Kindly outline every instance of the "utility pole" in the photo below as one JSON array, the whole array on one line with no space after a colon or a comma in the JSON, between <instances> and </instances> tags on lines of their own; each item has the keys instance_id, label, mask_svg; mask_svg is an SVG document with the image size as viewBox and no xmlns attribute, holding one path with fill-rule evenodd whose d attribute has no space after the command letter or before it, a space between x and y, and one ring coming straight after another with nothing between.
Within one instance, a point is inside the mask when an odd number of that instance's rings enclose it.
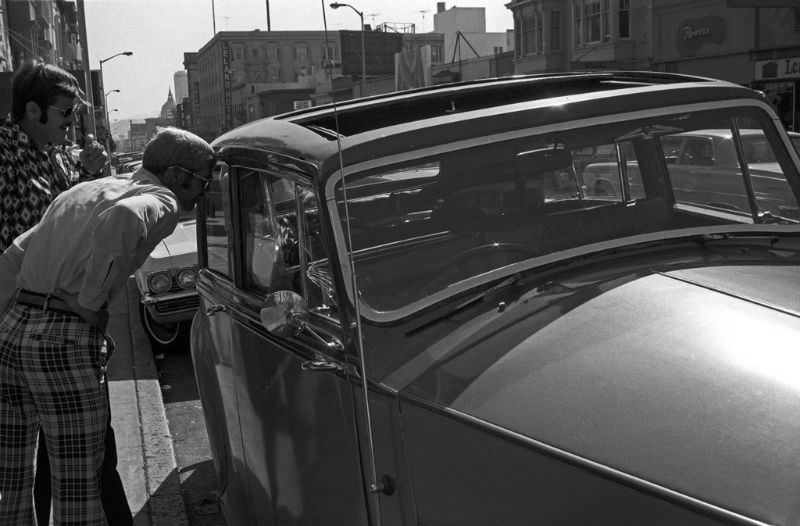
<instances>
[{"instance_id":1,"label":"utility pole","mask_svg":"<svg viewBox=\"0 0 800 526\"><path fill-rule=\"evenodd\" d=\"M270 5L269 0L266 0L266 5L267 25L267 31L271 31L270 9Z\"/></svg>"}]
</instances>

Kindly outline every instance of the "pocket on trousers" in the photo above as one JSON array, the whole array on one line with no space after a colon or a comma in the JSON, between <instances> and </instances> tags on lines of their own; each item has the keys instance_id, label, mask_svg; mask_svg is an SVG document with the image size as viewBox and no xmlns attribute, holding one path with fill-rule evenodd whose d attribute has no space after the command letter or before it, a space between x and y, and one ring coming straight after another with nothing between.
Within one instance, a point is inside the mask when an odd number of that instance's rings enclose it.
<instances>
[{"instance_id":1,"label":"pocket on trousers","mask_svg":"<svg viewBox=\"0 0 800 526\"><path fill-rule=\"evenodd\" d=\"M64 335L54 334L32 334L28 336L32 340L37 342L42 345L56 347L73 347L77 344L77 340Z\"/></svg>"}]
</instances>

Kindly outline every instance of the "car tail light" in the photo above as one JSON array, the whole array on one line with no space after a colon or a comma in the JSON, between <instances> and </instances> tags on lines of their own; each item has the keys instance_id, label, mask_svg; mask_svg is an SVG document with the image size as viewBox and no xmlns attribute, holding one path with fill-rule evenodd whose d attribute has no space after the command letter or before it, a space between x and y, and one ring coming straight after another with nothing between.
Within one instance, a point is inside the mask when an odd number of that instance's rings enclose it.
<instances>
[{"instance_id":1,"label":"car tail light","mask_svg":"<svg viewBox=\"0 0 800 526\"><path fill-rule=\"evenodd\" d=\"M167 272L158 272L149 275L147 279L147 283L150 290L154 293L159 294L169 291L172 287L172 280L171 275Z\"/></svg>"},{"instance_id":2,"label":"car tail light","mask_svg":"<svg viewBox=\"0 0 800 526\"><path fill-rule=\"evenodd\" d=\"M176 279L178 286L183 289L190 289L195 287L196 275L196 269L192 268L185 268L180 270L177 274Z\"/></svg>"}]
</instances>

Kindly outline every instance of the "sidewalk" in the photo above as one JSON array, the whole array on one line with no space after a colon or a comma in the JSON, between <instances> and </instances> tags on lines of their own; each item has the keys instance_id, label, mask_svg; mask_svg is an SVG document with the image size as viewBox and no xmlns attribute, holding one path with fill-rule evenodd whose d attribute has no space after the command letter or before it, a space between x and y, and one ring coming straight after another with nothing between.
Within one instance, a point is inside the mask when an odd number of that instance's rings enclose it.
<instances>
[{"instance_id":1,"label":"sidewalk","mask_svg":"<svg viewBox=\"0 0 800 526\"><path fill-rule=\"evenodd\" d=\"M189 526L181 490L179 476L156 369L148 339L141 325L139 311L139 296L132 278L125 292L110 308L109 331L116 343L116 349L110 362L108 373L112 420L117 442L118 468L134 518L134 526Z\"/></svg>"}]
</instances>

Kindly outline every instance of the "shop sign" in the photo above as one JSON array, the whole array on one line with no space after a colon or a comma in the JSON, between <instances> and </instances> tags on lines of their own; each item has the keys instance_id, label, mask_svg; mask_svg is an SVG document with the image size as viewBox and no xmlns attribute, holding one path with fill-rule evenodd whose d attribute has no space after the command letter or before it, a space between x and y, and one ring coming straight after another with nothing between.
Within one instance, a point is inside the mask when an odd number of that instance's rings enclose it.
<instances>
[{"instance_id":1,"label":"shop sign","mask_svg":"<svg viewBox=\"0 0 800 526\"><path fill-rule=\"evenodd\" d=\"M726 32L724 20L718 16L710 16L701 18L686 20L679 25L676 37L678 50L682 56L693 56L704 43L721 43L725 40Z\"/></svg>"},{"instance_id":2,"label":"shop sign","mask_svg":"<svg viewBox=\"0 0 800 526\"><path fill-rule=\"evenodd\" d=\"M754 76L755 80L781 79L794 78L800 78L800 56L793 58L788 58L758 61L755 62L755 69Z\"/></svg>"},{"instance_id":3,"label":"shop sign","mask_svg":"<svg viewBox=\"0 0 800 526\"><path fill-rule=\"evenodd\" d=\"M571 71L586 70L603 70L626 69L617 61L608 61L604 62L598 61L573 61L571 64Z\"/></svg>"},{"instance_id":4,"label":"shop sign","mask_svg":"<svg viewBox=\"0 0 800 526\"><path fill-rule=\"evenodd\" d=\"M222 41L222 54L223 76L224 125L226 130L233 128L233 114L231 90L231 50L228 41Z\"/></svg>"}]
</instances>

